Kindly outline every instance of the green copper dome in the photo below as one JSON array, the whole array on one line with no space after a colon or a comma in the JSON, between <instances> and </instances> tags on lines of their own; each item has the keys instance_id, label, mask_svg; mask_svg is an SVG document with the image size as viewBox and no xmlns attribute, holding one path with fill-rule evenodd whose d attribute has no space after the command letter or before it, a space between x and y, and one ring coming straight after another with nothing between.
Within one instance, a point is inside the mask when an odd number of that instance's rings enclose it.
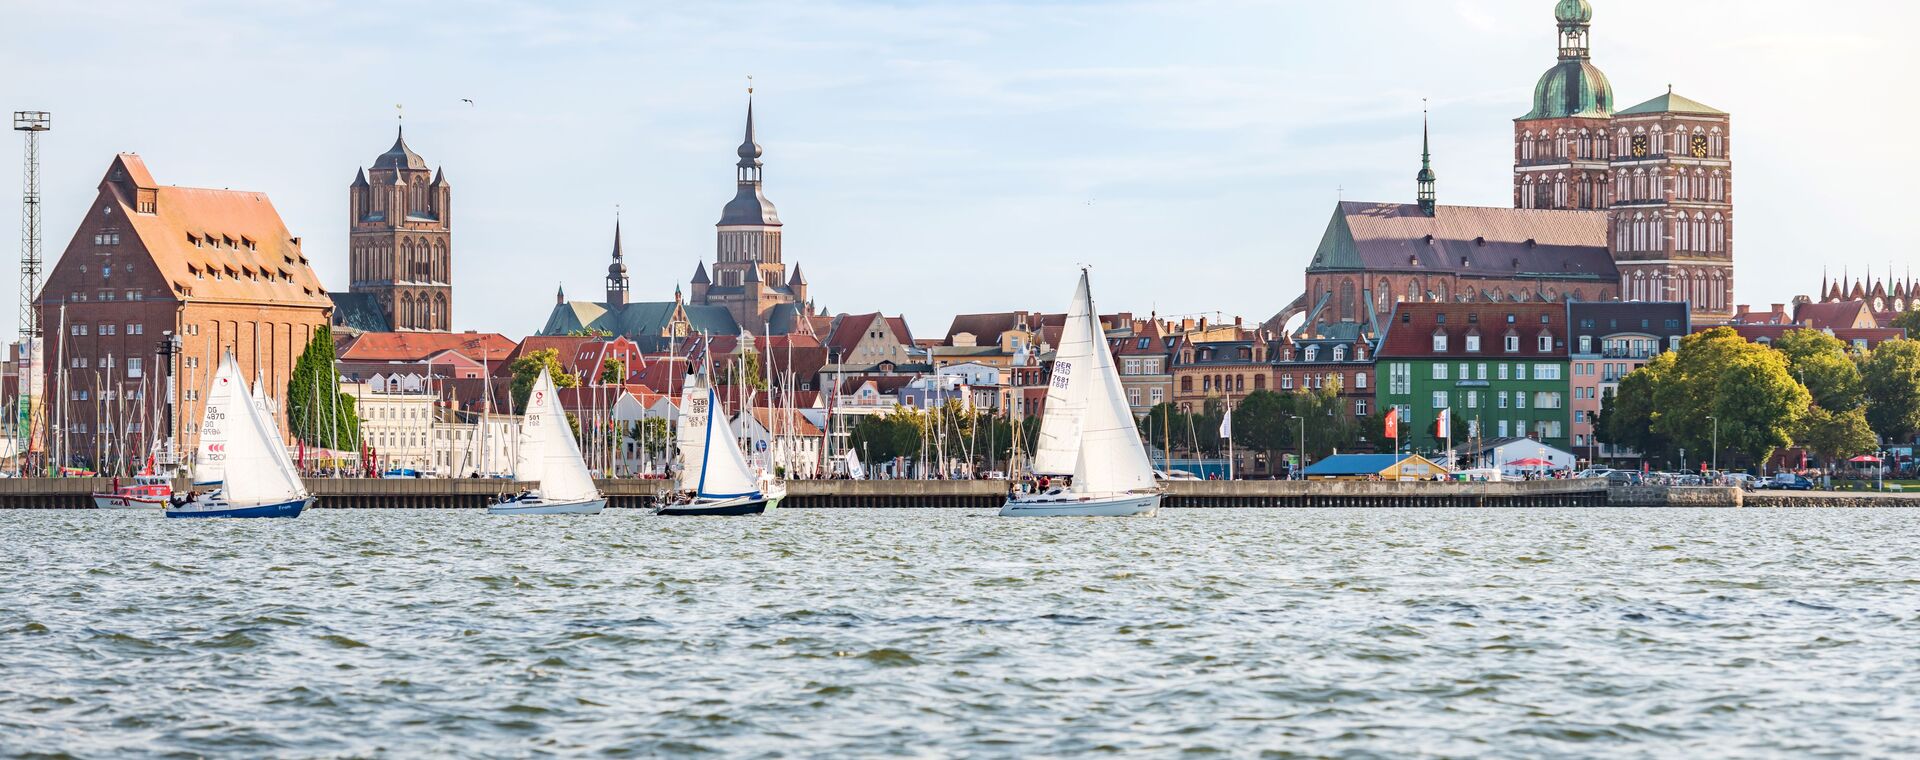
<instances>
[{"instance_id":1,"label":"green copper dome","mask_svg":"<svg viewBox=\"0 0 1920 760\"><path fill-rule=\"evenodd\" d=\"M1533 109L1523 120L1581 117L1606 118L1613 114L1613 92L1607 77L1595 66L1585 59L1563 60L1543 76L1536 87L1533 102Z\"/></svg>"},{"instance_id":2,"label":"green copper dome","mask_svg":"<svg viewBox=\"0 0 1920 760\"><path fill-rule=\"evenodd\" d=\"M1563 24L1586 24L1592 22L1593 12L1591 4L1586 0L1559 0L1555 10L1556 19Z\"/></svg>"}]
</instances>

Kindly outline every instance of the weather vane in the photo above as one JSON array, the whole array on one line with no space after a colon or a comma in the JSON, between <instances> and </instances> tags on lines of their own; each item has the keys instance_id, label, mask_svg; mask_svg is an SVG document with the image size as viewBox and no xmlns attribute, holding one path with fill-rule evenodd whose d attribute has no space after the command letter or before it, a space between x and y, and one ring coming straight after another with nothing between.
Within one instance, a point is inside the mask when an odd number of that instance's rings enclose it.
<instances>
[{"instance_id":1,"label":"weather vane","mask_svg":"<svg viewBox=\"0 0 1920 760\"><path fill-rule=\"evenodd\" d=\"M404 122L404 108L403 104L399 104L395 104L397 121Z\"/></svg>"},{"instance_id":2,"label":"weather vane","mask_svg":"<svg viewBox=\"0 0 1920 760\"><path fill-rule=\"evenodd\" d=\"M749 95L753 94L754 90L753 81L753 75L747 75L747 85L748 83L747 91Z\"/></svg>"}]
</instances>

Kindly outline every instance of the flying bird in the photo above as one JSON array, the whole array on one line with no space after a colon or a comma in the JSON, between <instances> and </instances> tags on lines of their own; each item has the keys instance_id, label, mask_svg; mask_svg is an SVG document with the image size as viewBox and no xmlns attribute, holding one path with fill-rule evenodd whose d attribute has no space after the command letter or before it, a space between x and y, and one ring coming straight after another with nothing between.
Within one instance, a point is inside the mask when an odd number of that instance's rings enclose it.
<instances>
[{"instance_id":1,"label":"flying bird","mask_svg":"<svg viewBox=\"0 0 1920 760\"><path fill-rule=\"evenodd\" d=\"M471 99L462 98L461 101L471 106L475 105L473 100Z\"/></svg>"}]
</instances>

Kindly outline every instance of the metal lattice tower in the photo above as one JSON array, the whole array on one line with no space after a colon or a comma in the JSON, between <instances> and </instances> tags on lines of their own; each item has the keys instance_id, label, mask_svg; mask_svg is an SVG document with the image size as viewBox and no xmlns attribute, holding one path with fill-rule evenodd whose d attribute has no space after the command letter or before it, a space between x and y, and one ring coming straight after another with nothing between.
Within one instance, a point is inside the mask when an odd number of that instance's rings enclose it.
<instances>
[{"instance_id":1,"label":"metal lattice tower","mask_svg":"<svg viewBox=\"0 0 1920 760\"><path fill-rule=\"evenodd\" d=\"M31 399L32 393L36 388L35 377L43 369L33 365L42 331L33 301L40 288L43 265L42 250L39 137L51 127L50 113L44 111L18 111L13 113L13 128L25 136L21 231L21 255L19 293L19 324L20 350L17 405L13 422L19 454L28 451L34 438L32 419L35 407Z\"/></svg>"}]
</instances>

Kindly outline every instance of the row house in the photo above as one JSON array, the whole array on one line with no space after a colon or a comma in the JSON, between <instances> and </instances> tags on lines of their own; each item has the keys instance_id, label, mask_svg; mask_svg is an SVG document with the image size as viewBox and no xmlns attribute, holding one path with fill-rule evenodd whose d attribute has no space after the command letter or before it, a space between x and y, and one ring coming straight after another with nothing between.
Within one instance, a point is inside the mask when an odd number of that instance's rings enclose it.
<instances>
[{"instance_id":1,"label":"row house","mask_svg":"<svg viewBox=\"0 0 1920 760\"><path fill-rule=\"evenodd\" d=\"M1396 303L1377 355L1377 404L1384 410L1393 409L1399 416L1400 442L1434 448L1447 437L1436 426L1441 410L1449 410L1456 421L1453 437L1491 438L1526 437L1566 450L1570 442L1568 309L1562 304L1426 303Z\"/></svg>"},{"instance_id":2,"label":"row house","mask_svg":"<svg viewBox=\"0 0 1920 760\"><path fill-rule=\"evenodd\" d=\"M1568 306L1572 340L1569 347L1571 403L1571 453L1587 462L1639 458L1637 451L1602 444L1596 440L1596 419L1623 378L1665 351L1677 350L1681 339L1691 331L1692 320L1687 302L1600 303L1576 302Z\"/></svg>"},{"instance_id":3,"label":"row house","mask_svg":"<svg viewBox=\"0 0 1920 760\"><path fill-rule=\"evenodd\" d=\"M822 460L822 445L825 439L823 431L803 411L754 406L745 414L737 415L734 423L747 448L747 458L750 466L791 479L811 479L819 476Z\"/></svg>"},{"instance_id":4,"label":"row house","mask_svg":"<svg viewBox=\"0 0 1920 760\"><path fill-rule=\"evenodd\" d=\"M1173 379L1171 357L1173 340L1165 335L1157 318L1134 320L1131 329L1122 334L1108 334L1108 341L1130 409L1136 418L1145 416L1156 406L1171 400Z\"/></svg>"}]
</instances>

